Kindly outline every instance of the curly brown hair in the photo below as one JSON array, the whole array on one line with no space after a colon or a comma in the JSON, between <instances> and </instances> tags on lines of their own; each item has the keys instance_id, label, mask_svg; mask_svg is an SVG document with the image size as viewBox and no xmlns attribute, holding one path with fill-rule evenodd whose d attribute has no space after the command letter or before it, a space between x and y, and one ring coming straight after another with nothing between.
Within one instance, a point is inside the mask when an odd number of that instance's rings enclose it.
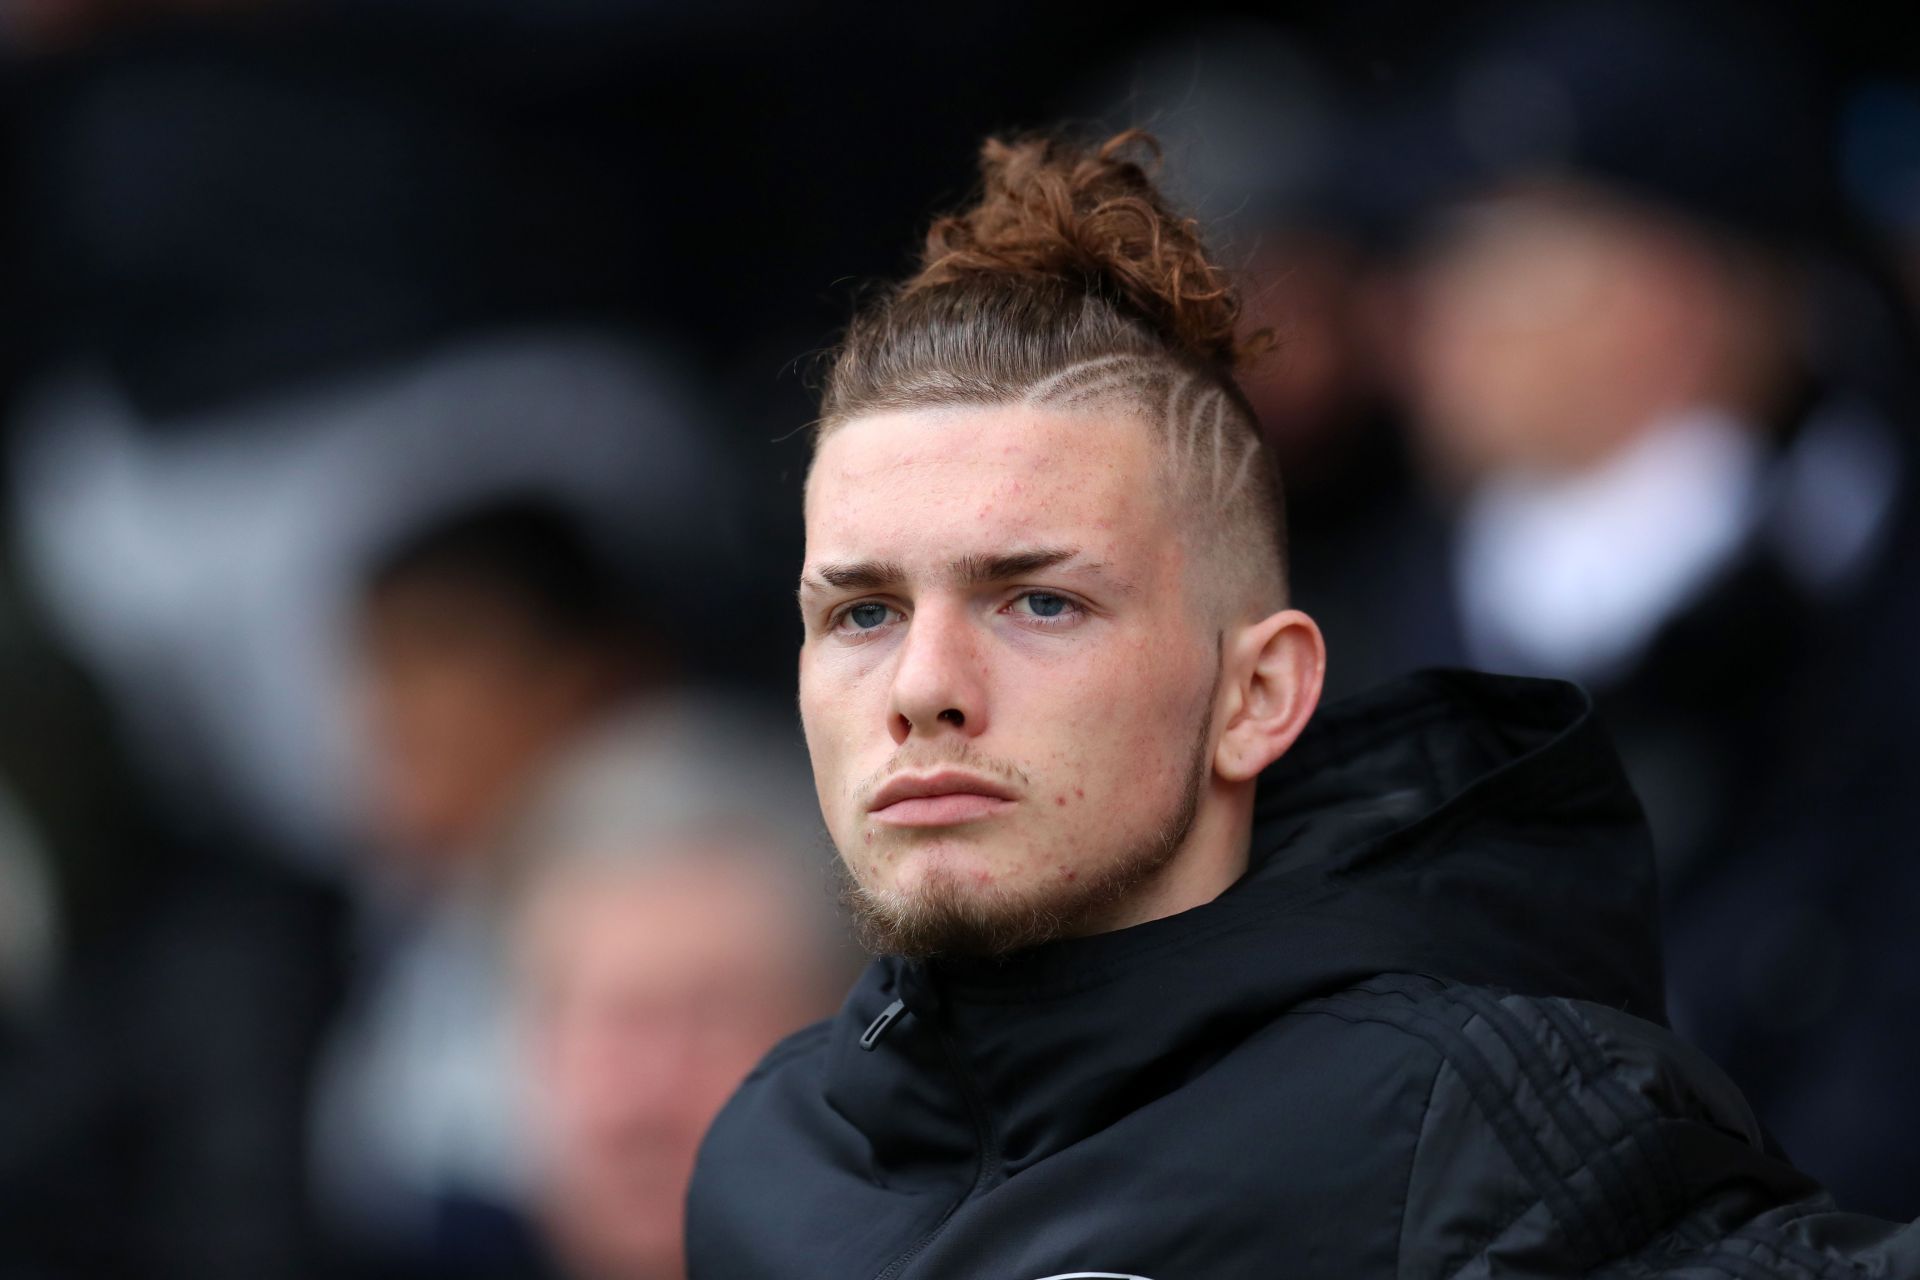
<instances>
[{"instance_id":1,"label":"curly brown hair","mask_svg":"<svg viewBox=\"0 0 1920 1280\"><path fill-rule=\"evenodd\" d=\"M1224 272L1207 258L1196 219L1175 214L1153 183L1161 157L1157 141L1137 128L1115 135L1090 153L1043 134L1012 141L989 139L982 149L983 195L971 209L938 219L928 231L921 270L901 287L902 294L964 281L971 274L1018 273L1056 277L1096 291L1106 289L1159 330L1173 348L1232 372L1260 341L1242 342L1238 335L1242 308Z\"/></svg>"}]
</instances>

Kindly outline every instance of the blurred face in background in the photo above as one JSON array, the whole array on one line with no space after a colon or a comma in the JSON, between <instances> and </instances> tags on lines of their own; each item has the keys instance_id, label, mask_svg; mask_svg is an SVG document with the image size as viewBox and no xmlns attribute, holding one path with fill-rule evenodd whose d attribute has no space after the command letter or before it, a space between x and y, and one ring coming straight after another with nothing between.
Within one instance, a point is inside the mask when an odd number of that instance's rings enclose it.
<instances>
[{"instance_id":1,"label":"blurred face in background","mask_svg":"<svg viewBox=\"0 0 1920 1280\"><path fill-rule=\"evenodd\" d=\"M562 1259L583 1280L674 1280L684 1274L682 1228L686 1192L701 1137L729 1095L776 1040L829 1011L832 997L818 937L794 903L792 878L768 876L749 859L695 850L670 853L655 866L618 864L559 870L535 891L523 922L521 956L536 1133L542 1158L542 1217Z\"/></svg>"},{"instance_id":2,"label":"blurred face in background","mask_svg":"<svg viewBox=\"0 0 1920 1280\"><path fill-rule=\"evenodd\" d=\"M1378 306L1370 265L1354 247L1330 235L1301 231L1264 234L1244 272L1249 282L1242 325L1246 331L1272 330L1276 346L1239 379L1290 489L1312 485L1329 462L1349 446L1355 417L1370 410L1378 388Z\"/></svg>"},{"instance_id":3,"label":"blurred face in background","mask_svg":"<svg viewBox=\"0 0 1920 1280\"><path fill-rule=\"evenodd\" d=\"M1047 932L1092 933L1183 909L1180 854L1207 790L1219 659L1218 619L1188 582L1196 567L1161 493L1159 445L1131 416L999 406L867 416L842 425L820 443L807 493L800 704L824 818L854 882L873 945L882 950L1000 951L1031 943Z\"/></svg>"},{"instance_id":4,"label":"blurred face in background","mask_svg":"<svg viewBox=\"0 0 1920 1280\"><path fill-rule=\"evenodd\" d=\"M1410 394L1425 448L1444 473L1463 479L1498 470L1577 471L1605 459L1665 413L1750 395L1741 368L1745 299L1732 286L1728 262L1705 236L1674 218L1593 191L1557 189L1518 190L1464 208L1441 230L1413 277L1407 351ZM1745 405L1714 403L1737 412Z\"/></svg>"},{"instance_id":5,"label":"blurred face in background","mask_svg":"<svg viewBox=\"0 0 1920 1280\"><path fill-rule=\"evenodd\" d=\"M374 592L363 612L363 706L371 748L369 776L377 831L391 847L430 856L462 852L488 835L554 753L619 696L622 688L621 658L609 643L553 632L508 591L453 578L401 581Z\"/></svg>"}]
</instances>

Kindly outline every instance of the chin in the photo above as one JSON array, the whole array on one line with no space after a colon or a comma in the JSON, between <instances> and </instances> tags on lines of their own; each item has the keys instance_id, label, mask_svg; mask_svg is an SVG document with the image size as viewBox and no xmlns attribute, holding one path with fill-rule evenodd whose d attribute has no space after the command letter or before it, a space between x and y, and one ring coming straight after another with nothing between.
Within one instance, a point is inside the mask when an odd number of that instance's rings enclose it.
<instances>
[{"instance_id":1,"label":"chin","mask_svg":"<svg viewBox=\"0 0 1920 1280\"><path fill-rule=\"evenodd\" d=\"M866 888L848 877L843 898L857 925L863 945L873 954L916 958L1001 956L1083 931L1086 922L1111 910L1117 887L1112 877L1073 878L1038 884L1012 880L977 848L903 859L890 883Z\"/></svg>"},{"instance_id":2,"label":"chin","mask_svg":"<svg viewBox=\"0 0 1920 1280\"><path fill-rule=\"evenodd\" d=\"M912 899L930 895L971 897L988 899L1018 891L1016 886L1009 883L1010 857L988 845L961 837L943 835L908 842L891 864L891 883L882 892L897 898Z\"/></svg>"}]
</instances>

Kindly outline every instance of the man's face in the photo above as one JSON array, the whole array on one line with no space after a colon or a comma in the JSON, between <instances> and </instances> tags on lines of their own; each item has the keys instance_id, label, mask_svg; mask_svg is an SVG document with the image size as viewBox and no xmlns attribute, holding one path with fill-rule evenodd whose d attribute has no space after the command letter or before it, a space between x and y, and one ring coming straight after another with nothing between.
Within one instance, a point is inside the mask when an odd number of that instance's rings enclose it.
<instances>
[{"instance_id":1,"label":"man's face","mask_svg":"<svg viewBox=\"0 0 1920 1280\"><path fill-rule=\"evenodd\" d=\"M583 643L565 643L545 635L516 602L496 592L457 583L414 583L386 588L369 600L364 619L362 705L371 752L369 775L376 828L390 845L412 853L444 856L465 853L485 837L540 767L612 698L614 658Z\"/></svg>"},{"instance_id":2,"label":"man's face","mask_svg":"<svg viewBox=\"0 0 1920 1280\"><path fill-rule=\"evenodd\" d=\"M543 1218L563 1254L585 1274L646 1280L684 1275L682 1225L686 1193L700 1139L731 1092L777 1039L829 1010L824 966L785 880L757 875L739 860L696 848L654 868L611 867L559 873L537 893L525 922L521 964L537 1133L544 1157Z\"/></svg>"},{"instance_id":3,"label":"man's face","mask_svg":"<svg viewBox=\"0 0 1920 1280\"><path fill-rule=\"evenodd\" d=\"M1581 469L1608 455L1653 415L1673 404L1704 330L1698 307L1701 249L1656 215L1592 197L1524 191L1488 201L1461 215L1449 234L1438 239L1414 279L1409 351L1418 430L1439 461L1467 475L1511 469Z\"/></svg>"},{"instance_id":4,"label":"man's face","mask_svg":"<svg viewBox=\"0 0 1920 1280\"><path fill-rule=\"evenodd\" d=\"M1190 557L1161 496L1156 443L1132 418L992 407L921 411L854 419L822 442L808 489L799 701L823 811L879 945L909 951L992 951L1126 923L1128 900L1146 889L1186 835L1209 761L1219 638L1189 585Z\"/></svg>"}]
</instances>

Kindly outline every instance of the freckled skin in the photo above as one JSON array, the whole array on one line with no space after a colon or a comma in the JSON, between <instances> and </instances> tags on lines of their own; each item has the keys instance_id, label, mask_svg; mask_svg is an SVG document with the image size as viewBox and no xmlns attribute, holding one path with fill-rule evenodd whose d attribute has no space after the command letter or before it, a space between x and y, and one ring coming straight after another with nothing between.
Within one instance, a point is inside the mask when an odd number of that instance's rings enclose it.
<instances>
[{"instance_id":1,"label":"freckled skin","mask_svg":"<svg viewBox=\"0 0 1920 1280\"><path fill-rule=\"evenodd\" d=\"M1189 561L1177 521L1151 496L1160 492L1151 434L1138 422L1011 406L878 415L846 423L821 443L807 493L807 567L803 570L800 705L825 821L854 878L870 891L908 899L935 882L986 889L1008 900L1043 902L1048 887L1102 869L1165 829L1194 767L1195 726L1207 720L1218 658L1216 629L1198 614L1186 585ZM997 781L1015 778L1013 802L985 819L937 828L904 828L875 822L865 804L886 777L969 760ZM1212 896L1243 868L1245 855L1208 815L1217 797L1209 784L1192 839L1211 842L1207 889L1157 882L1102 928L1168 913ZM965 555L989 556L1038 547L1080 548L1077 560L1010 582L963 584L947 568ZM906 580L878 590L806 587L820 564L897 563ZM1072 601L1079 615L1051 627L1021 604L1021 592L1054 592ZM884 605L885 624L857 630L844 619L853 603Z\"/></svg>"}]
</instances>

